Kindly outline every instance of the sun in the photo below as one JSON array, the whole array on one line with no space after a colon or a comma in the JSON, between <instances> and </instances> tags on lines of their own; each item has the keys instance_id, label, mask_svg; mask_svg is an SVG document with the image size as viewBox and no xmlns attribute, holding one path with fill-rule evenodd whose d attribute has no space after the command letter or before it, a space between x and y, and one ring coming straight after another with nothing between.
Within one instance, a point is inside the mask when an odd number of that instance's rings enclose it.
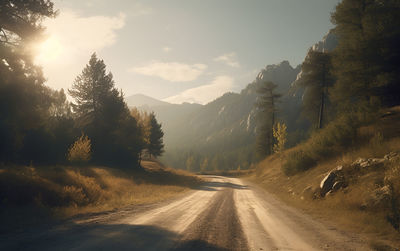
<instances>
[{"instance_id":1,"label":"sun","mask_svg":"<svg viewBox=\"0 0 400 251\"><path fill-rule=\"evenodd\" d=\"M60 57L64 49L61 43L57 37L55 36L51 36L37 46L37 53L35 59L35 63L42 65L45 64L54 63L58 60L60 60Z\"/></svg>"}]
</instances>

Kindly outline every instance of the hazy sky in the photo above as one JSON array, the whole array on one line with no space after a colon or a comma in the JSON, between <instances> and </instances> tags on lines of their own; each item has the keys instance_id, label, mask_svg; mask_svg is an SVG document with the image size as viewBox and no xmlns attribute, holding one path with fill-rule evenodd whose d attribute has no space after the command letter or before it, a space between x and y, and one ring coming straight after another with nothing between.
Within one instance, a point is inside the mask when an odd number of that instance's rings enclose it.
<instances>
[{"instance_id":1,"label":"hazy sky","mask_svg":"<svg viewBox=\"0 0 400 251\"><path fill-rule=\"evenodd\" d=\"M179 0L144 0L140 1L128 0L59 0L54 3L60 12L58 18L45 21L48 39L39 47L40 54L36 61L43 66L50 87L68 89L77 75L81 72L93 52L97 53L99 58L104 59L108 70L112 72L118 88L122 88L126 96L139 93L176 103L187 102L206 103L228 91L239 91L252 81L260 70L269 64L275 64L288 59L293 67L301 63L309 47L318 41L333 27L330 21L330 15L339 0Z\"/></svg>"}]
</instances>

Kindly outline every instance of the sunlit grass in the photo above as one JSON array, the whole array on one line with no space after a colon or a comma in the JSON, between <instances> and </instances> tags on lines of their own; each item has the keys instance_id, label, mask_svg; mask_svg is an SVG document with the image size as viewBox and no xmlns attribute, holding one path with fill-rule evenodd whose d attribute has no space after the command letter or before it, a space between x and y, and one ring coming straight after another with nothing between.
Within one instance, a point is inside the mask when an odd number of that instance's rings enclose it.
<instances>
[{"instance_id":1,"label":"sunlit grass","mask_svg":"<svg viewBox=\"0 0 400 251\"><path fill-rule=\"evenodd\" d=\"M85 167L61 166L38 167L28 166L9 166L0 168L0 191L2 208L0 217L5 217L9 219L18 217L21 224L26 220L30 221L37 217L50 214L59 217L67 217L82 213L97 212L119 208L130 205L148 204L165 200L187 191L200 184L201 180L195 176L188 173L163 167L159 163L144 162L145 169L138 171L120 170L104 167L95 166ZM12 214L15 210L19 211L19 216Z\"/></svg>"},{"instance_id":2,"label":"sunlit grass","mask_svg":"<svg viewBox=\"0 0 400 251\"><path fill-rule=\"evenodd\" d=\"M382 205L378 208L365 208L365 202L370 198L374 190L389 183L392 190L392 200L398 204L400 196L400 159L387 162L384 166L364 170L350 169L351 164L359 158L382 158L390 152L400 152L400 137L398 125L399 115L394 115L389 118L382 118L368 125L357 129L358 141L354 141L351 147L337 148L335 153L320 160L313 166L288 177L282 169L286 156L302 149L304 145L289 149L280 156L274 155L267 158L258 165L254 174L248 178L256 182L289 204L306 211L322 221L348 231L360 233L366 236L374 246L385 246L384 243L400 243L400 236L387 217L396 213L390 205L384 206ZM320 183L327 173L338 166L342 165L349 176L348 180L348 187L323 198L316 198L303 192L306 188L311 187L311 194L318 194Z\"/></svg>"}]
</instances>

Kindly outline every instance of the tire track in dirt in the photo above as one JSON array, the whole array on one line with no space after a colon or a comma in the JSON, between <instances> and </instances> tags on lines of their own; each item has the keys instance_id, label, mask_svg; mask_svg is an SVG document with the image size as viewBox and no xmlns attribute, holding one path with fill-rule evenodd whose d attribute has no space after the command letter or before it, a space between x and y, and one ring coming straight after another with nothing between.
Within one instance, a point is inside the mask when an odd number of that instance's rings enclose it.
<instances>
[{"instance_id":1,"label":"tire track in dirt","mask_svg":"<svg viewBox=\"0 0 400 251\"><path fill-rule=\"evenodd\" d=\"M215 194L209 207L200 214L188 227L183 233L178 245L171 250L248 250L247 243L237 213L234 201L234 189L229 187L228 187Z\"/></svg>"}]
</instances>

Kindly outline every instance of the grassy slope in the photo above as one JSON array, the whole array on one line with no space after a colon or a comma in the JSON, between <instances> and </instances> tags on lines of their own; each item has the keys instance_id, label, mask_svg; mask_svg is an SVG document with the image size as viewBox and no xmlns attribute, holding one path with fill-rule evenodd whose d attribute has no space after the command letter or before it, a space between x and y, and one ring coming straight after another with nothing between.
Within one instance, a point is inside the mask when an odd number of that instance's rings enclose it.
<instances>
[{"instance_id":1,"label":"grassy slope","mask_svg":"<svg viewBox=\"0 0 400 251\"><path fill-rule=\"evenodd\" d=\"M318 191L320 183L327 173L339 165L349 166L354 161L360 157L367 158L381 158L386 154L392 151L400 152L400 113L397 108L395 115L382 118L377 122L359 129L362 134L369 134L373 135L380 131L384 136L384 140L378 143L372 140L370 144L364 144L344 152L340 155L318 162L317 166L308 170L289 177L283 173L282 168L284 161L284 155L295 149L289 149L282 156L273 155L259 163L255 171L249 178L291 205L302 209L318 218L336 224L338 228L361 233L369 238L372 246L384 251L386 245L396 247L400 246L400 235L387 220L387 210L379 208L370 210L362 209L362 205L369 197L374 189L383 185L385 178L393 168L399 168L400 161L385 166L380 168L356 173L348 187L324 198L313 198L308 194L303 192L308 186L312 192ZM400 181L400 176L395 178Z\"/></svg>"},{"instance_id":2,"label":"grassy slope","mask_svg":"<svg viewBox=\"0 0 400 251\"><path fill-rule=\"evenodd\" d=\"M23 227L26 223L33 224L49 219L49 215L62 218L82 213L105 211L129 205L153 203L167 199L187 191L201 182L197 177L187 173L167 168L156 162L142 161L144 169L140 171L122 170L96 166L83 167L63 166L35 167L24 166L0 167L0 217L4 230L12 226Z\"/></svg>"}]
</instances>

